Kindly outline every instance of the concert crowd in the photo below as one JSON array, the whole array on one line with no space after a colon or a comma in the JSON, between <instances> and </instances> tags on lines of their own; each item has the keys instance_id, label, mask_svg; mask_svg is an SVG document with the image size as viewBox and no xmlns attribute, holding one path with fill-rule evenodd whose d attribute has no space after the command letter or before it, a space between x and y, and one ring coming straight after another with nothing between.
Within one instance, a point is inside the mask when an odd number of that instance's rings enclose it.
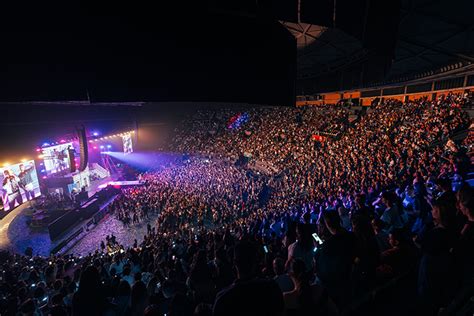
<instances>
[{"instance_id":1,"label":"concert crowd","mask_svg":"<svg viewBox=\"0 0 474 316\"><path fill-rule=\"evenodd\" d=\"M465 182L471 169L470 145L455 136L468 128L471 122L460 105L471 101L461 96L449 94L434 101L419 100L402 103L393 99L381 102L353 121L349 120L349 108L324 106L316 108L256 108L248 111L238 127L228 120L237 114L230 110L200 112L185 121L177 130L170 149L186 155L163 168L139 175L144 185L122 190L122 194L109 206L110 212L133 232L134 225L147 221L148 233L127 249L113 236L89 255L40 257L3 253L0 293L0 315L7 315L381 315L435 315L441 310L448 310L454 301L473 295L474 277L474 210L473 189ZM253 165L234 163L244 154L273 167L271 173L260 170ZM324 133L334 135L323 139L312 137Z\"/></svg>"}]
</instances>

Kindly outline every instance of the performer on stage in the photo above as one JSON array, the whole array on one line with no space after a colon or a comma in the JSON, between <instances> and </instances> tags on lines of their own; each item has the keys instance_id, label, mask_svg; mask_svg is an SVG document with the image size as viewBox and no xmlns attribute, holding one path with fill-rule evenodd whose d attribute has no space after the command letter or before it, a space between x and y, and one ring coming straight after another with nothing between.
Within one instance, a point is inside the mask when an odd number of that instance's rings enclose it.
<instances>
[{"instance_id":1,"label":"performer on stage","mask_svg":"<svg viewBox=\"0 0 474 316\"><path fill-rule=\"evenodd\" d=\"M23 203L23 201L20 190L19 182L19 178L8 170L4 170L3 188L7 191L7 202L9 205L9 210L11 210L15 207L15 203L16 201L19 205Z\"/></svg>"},{"instance_id":2,"label":"performer on stage","mask_svg":"<svg viewBox=\"0 0 474 316\"><path fill-rule=\"evenodd\" d=\"M19 164L20 172L18 175L20 182L19 180L19 185L21 189L25 192L25 196L27 200L31 200L35 197L34 194L33 179L32 174L34 171L34 164L35 163L31 162L27 169L23 164Z\"/></svg>"}]
</instances>

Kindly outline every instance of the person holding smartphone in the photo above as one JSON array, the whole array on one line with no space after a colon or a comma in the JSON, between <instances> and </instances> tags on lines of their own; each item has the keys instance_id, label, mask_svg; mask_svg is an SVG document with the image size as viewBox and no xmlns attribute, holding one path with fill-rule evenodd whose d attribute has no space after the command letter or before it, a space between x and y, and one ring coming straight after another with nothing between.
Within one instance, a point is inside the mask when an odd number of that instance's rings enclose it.
<instances>
[{"instance_id":1,"label":"person holding smartphone","mask_svg":"<svg viewBox=\"0 0 474 316\"><path fill-rule=\"evenodd\" d=\"M296 234L297 232L297 240L288 247L288 258L286 264L287 268L292 259L301 258L305 264L308 271L312 268L312 262L314 254L313 240L311 234L311 226L308 224L303 224L299 223L297 227Z\"/></svg>"},{"instance_id":2,"label":"person holding smartphone","mask_svg":"<svg viewBox=\"0 0 474 316\"><path fill-rule=\"evenodd\" d=\"M323 222L330 235L318 249L315 255L315 267L318 278L322 285L326 287L331 298L337 306L342 307L349 303L351 299L352 287L352 272L355 255L355 239L353 234L341 227L341 221L337 211L326 211L322 213Z\"/></svg>"}]
</instances>

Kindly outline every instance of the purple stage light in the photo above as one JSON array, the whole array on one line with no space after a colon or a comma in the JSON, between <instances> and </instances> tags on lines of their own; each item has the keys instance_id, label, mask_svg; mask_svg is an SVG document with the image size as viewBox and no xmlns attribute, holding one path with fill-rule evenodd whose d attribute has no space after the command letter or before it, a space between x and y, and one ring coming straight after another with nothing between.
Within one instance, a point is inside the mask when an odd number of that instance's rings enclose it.
<instances>
[{"instance_id":1,"label":"purple stage light","mask_svg":"<svg viewBox=\"0 0 474 316\"><path fill-rule=\"evenodd\" d=\"M93 132L93 136L97 137L99 134L98 132Z\"/></svg>"},{"instance_id":2,"label":"purple stage light","mask_svg":"<svg viewBox=\"0 0 474 316\"><path fill-rule=\"evenodd\" d=\"M107 145L107 148L111 149L109 148L113 147L111 145Z\"/></svg>"}]
</instances>

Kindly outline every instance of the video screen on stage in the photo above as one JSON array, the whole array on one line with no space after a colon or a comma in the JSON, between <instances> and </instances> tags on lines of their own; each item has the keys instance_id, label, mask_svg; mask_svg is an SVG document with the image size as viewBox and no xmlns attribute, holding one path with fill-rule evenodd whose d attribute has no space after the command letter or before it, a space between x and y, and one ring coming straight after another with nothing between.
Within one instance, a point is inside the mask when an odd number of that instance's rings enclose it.
<instances>
[{"instance_id":1,"label":"video screen on stage","mask_svg":"<svg viewBox=\"0 0 474 316\"><path fill-rule=\"evenodd\" d=\"M70 168L69 155L68 148L73 148L72 143L67 143L58 145L50 147L44 148L43 147L42 151L44 162L44 166L47 173L51 174L59 172L66 170Z\"/></svg>"},{"instance_id":2,"label":"video screen on stage","mask_svg":"<svg viewBox=\"0 0 474 316\"><path fill-rule=\"evenodd\" d=\"M123 136L122 135L123 143L123 148L124 154L128 154L133 152L133 150L132 139L131 134L127 134Z\"/></svg>"},{"instance_id":3,"label":"video screen on stage","mask_svg":"<svg viewBox=\"0 0 474 316\"><path fill-rule=\"evenodd\" d=\"M37 174L34 161L28 161L0 168L0 180L2 184L1 191L1 201L3 205L3 211L9 211L18 206L41 195Z\"/></svg>"}]
</instances>

